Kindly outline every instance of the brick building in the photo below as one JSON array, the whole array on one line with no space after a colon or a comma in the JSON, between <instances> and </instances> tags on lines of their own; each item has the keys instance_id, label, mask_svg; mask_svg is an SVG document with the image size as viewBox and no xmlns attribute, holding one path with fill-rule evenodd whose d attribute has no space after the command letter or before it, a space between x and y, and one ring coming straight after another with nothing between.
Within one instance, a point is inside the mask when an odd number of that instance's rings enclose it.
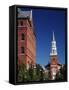
<instances>
[{"instance_id":1,"label":"brick building","mask_svg":"<svg viewBox=\"0 0 69 90\"><path fill-rule=\"evenodd\" d=\"M28 68L30 65L35 65L36 61L36 39L33 28L32 12L33 11L24 11L20 9L18 9L18 17L17 15L18 20L17 18L18 26L17 24L18 30L18 64L19 64L23 63L27 65Z\"/></svg>"}]
</instances>

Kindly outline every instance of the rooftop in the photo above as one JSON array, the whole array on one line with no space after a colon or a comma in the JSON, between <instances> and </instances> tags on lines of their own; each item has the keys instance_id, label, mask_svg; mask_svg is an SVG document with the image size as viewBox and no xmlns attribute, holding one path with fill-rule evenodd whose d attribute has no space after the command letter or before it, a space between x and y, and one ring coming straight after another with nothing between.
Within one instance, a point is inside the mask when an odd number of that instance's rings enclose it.
<instances>
[{"instance_id":1,"label":"rooftop","mask_svg":"<svg viewBox=\"0 0 69 90\"><path fill-rule=\"evenodd\" d=\"M24 11L19 8L18 9L18 18L30 18L28 19L32 20L32 10L30 11Z\"/></svg>"}]
</instances>

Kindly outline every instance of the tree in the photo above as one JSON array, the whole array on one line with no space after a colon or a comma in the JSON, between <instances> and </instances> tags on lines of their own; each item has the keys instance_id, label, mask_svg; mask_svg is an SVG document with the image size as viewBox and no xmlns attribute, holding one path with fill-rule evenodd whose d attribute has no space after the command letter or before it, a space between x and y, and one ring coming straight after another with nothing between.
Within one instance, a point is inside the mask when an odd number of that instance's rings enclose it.
<instances>
[{"instance_id":1,"label":"tree","mask_svg":"<svg viewBox=\"0 0 69 90\"><path fill-rule=\"evenodd\" d=\"M62 67L61 67L59 71L56 75L56 80L62 80L63 78Z\"/></svg>"},{"instance_id":2,"label":"tree","mask_svg":"<svg viewBox=\"0 0 69 90\"><path fill-rule=\"evenodd\" d=\"M27 79L27 72L26 65L23 63L19 65L18 68L18 82L26 81Z\"/></svg>"},{"instance_id":3,"label":"tree","mask_svg":"<svg viewBox=\"0 0 69 90\"><path fill-rule=\"evenodd\" d=\"M36 71L37 75L37 78L38 76L37 80L42 81L43 79L43 75L44 75L42 67L38 64L36 64L37 73Z\"/></svg>"},{"instance_id":4,"label":"tree","mask_svg":"<svg viewBox=\"0 0 69 90\"><path fill-rule=\"evenodd\" d=\"M50 71L48 69L48 72L45 72L44 76L44 80L50 80Z\"/></svg>"}]
</instances>

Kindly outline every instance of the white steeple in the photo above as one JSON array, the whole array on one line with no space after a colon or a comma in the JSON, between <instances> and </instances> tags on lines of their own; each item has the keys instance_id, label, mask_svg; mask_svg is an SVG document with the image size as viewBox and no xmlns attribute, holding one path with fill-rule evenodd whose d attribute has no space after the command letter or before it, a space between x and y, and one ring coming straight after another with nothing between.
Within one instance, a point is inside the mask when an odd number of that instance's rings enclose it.
<instances>
[{"instance_id":1,"label":"white steeple","mask_svg":"<svg viewBox=\"0 0 69 90\"><path fill-rule=\"evenodd\" d=\"M53 33L53 42L55 40L54 31Z\"/></svg>"},{"instance_id":2,"label":"white steeple","mask_svg":"<svg viewBox=\"0 0 69 90\"><path fill-rule=\"evenodd\" d=\"M55 38L54 31L53 34L53 39L51 43L51 49L50 56L57 55L57 50Z\"/></svg>"}]
</instances>

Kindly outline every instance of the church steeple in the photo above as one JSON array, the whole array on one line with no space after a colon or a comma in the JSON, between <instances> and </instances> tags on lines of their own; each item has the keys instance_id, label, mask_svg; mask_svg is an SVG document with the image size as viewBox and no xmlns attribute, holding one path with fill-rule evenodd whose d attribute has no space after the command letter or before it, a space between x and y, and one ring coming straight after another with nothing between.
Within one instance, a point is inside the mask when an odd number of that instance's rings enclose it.
<instances>
[{"instance_id":1,"label":"church steeple","mask_svg":"<svg viewBox=\"0 0 69 90\"><path fill-rule=\"evenodd\" d=\"M55 37L54 31L53 33L52 39L51 46L50 59L50 76L51 80L55 80L56 79L56 75L58 72L58 65L57 67L58 63L57 53L57 49Z\"/></svg>"},{"instance_id":2,"label":"church steeple","mask_svg":"<svg viewBox=\"0 0 69 90\"><path fill-rule=\"evenodd\" d=\"M54 31L53 34L53 41L55 41Z\"/></svg>"},{"instance_id":3,"label":"church steeple","mask_svg":"<svg viewBox=\"0 0 69 90\"><path fill-rule=\"evenodd\" d=\"M53 39L51 43L51 49L50 56L57 55L57 50L55 37L54 32L53 33Z\"/></svg>"}]
</instances>

